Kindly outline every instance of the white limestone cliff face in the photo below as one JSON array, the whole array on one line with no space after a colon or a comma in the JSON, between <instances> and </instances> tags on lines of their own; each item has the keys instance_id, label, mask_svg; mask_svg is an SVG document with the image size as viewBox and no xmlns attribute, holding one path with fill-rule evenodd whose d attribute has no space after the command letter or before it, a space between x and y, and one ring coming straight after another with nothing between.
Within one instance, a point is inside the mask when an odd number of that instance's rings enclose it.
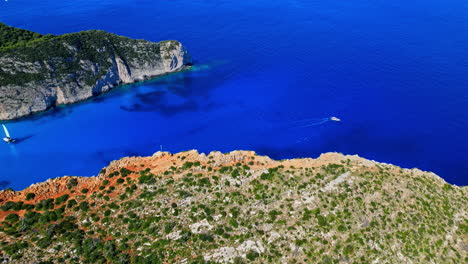
<instances>
[{"instance_id":1,"label":"white limestone cliff face","mask_svg":"<svg viewBox=\"0 0 468 264\"><path fill-rule=\"evenodd\" d=\"M105 68L97 63L89 60L79 60L79 70L65 74L56 74L57 60L62 59L60 66L66 64L66 58L54 58L49 61L31 62L23 61L13 58L0 55L0 71L12 73L47 73L45 80L35 81L20 85L13 84L0 86L0 120L9 120L27 116L34 113L46 110L57 105L74 103L85 100L102 93L106 92L119 85L141 81L157 76L182 70L191 64L191 57L179 41L165 41L157 43L141 40L125 45L126 50L131 50L124 56L115 53L107 59L110 67ZM77 57L80 51L76 48L67 44L68 49ZM89 82L90 76L97 81ZM99 49L106 52L106 46Z\"/></svg>"},{"instance_id":2,"label":"white limestone cliff face","mask_svg":"<svg viewBox=\"0 0 468 264\"><path fill-rule=\"evenodd\" d=\"M142 59L138 57L128 61L127 64L120 64L119 68L119 76L126 76L120 79L125 83L130 83L147 79L151 76L156 76L178 71L185 68L186 65L191 63L191 57L184 47L178 41L167 41L160 43L160 55L156 54L148 54L151 59Z\"/></svg>"}]
</instances>

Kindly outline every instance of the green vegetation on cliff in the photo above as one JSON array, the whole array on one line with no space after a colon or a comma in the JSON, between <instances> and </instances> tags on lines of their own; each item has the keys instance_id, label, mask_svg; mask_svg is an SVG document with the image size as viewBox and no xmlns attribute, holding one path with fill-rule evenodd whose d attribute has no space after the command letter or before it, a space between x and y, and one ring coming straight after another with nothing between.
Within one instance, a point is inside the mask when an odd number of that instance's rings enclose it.
<instances>
[{"instance_id":1,"label":"green vegetation on cliff","mask_svg":"<svg viewBox=\"0 0 468 264\"><path fill-rule=\"evenodd\" d=\"M138 46L143 40L137 40L98 30L91 30L61 35L43 35L30 31L16 28L0 23L0 58L8 56L28 62L37 62L42 63L53 62L56 67L52 73L49 68L45 67L39 72L28 73L28 71L24 72L13 71L0 67L0 85L14 84L19 85L34 81L41 81L48 77L52 78L56 75L71 74L81 70L81 61L90 61L98 65L101 70L99 73L90 73L86 82L90 85L96 82L108 69L113 62L109 59L116 55L123 58L131 58L138 57L143 60L145 55L135 50L134 46ZM176 48L178 41L161 41L160 44L169 43L168 50ZM161 52L160 47L157 46L146 52L160 54Z\"/></svg>"},{"instance_id":2,"label":"green vegetation on cliff","mask_svg":"<svg viewBox=\"0 0 468 264\"><path fill-rule=\"evenodd\" d=\"M56 35L42 35L29 31L15 28L0 24L0 28L6 32L1 34L0 58L8 56L22 61L44 63L50 62L54 64L55 68L52 72L49 67L42 67L41 71L37 72L19 71L14 71L0 67L0 85L6 85L10 84L21 85L33 81L39 81L57 76L72 74L81 70L81 61L90 61L100 66L100 73L89 72L86 83L90 85L96 82L108 69L112 64L111 58L116 55L125 58L131 58L140 55L133 50L132 45L137 45L138 40L134 40L124 37L98 30L91 30L55 36Z\"/></svg>"},{"instance_id":3,"label":"green vegetation on cliff","mask_svg":"<svg viewBox=\"0 0 468 264\"><path fill-rule=\"evenodd\" d=\"M104 170L96 186L84 194L76 182L69 184L73 199L68 195L52 199L43 199L31 204L25 201L4 203L1 208L7 215L1 225L0 256L5 261L58 263L174 263L466 263L468 242L467 189L446 184L435 175L415 170L403 170L394 166L369 162L363 159L338 155L316 162L301 160L278 162L254 155L235 154L200 156L182 153L170 157L167 168L159 171L153 168L164 166L162 162L153 161L149 163L143 158L121 163L131 167L110 166Z\"/></svg>"},{"instance_id":4,"label":"green vegetation on cliff","mask_svg":"<svg viewBox=\"0 0 468 264\"><path fill-rule=\"evenodd\" d=\"M9 48L13 47L17 45L24 45L31 41L45 37L43 35L30 31L16 28L8 26L0 22L0 46L1 50L5 50Z\"/></svg>"},{"instance_id":5,"label":"green vegetation on cliff","mask_svg":"<svg viewBox=\"0 0 468 264\"><path fill-rule=\"evenodd\" d=\"M4 24L0 24L0 120L9 120L29 115L35 112L43 111L60 104L68 104L84 100L107 91L123 83L131 83L141 81L161 75L182 70L191 64L191 57L179 41L172 40L157 42L127 38L103 31L91 30L61 35L44 35L21 29L10 27Z\"/></svg>"}]
</instances>

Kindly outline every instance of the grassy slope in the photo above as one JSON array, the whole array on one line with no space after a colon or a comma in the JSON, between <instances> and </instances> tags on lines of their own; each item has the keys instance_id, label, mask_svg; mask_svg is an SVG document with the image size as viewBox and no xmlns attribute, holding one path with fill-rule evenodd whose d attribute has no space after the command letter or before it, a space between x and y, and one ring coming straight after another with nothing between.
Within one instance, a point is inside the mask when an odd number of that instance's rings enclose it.
<instances>
[{"instance_id":1,"label":"grassy slope","mask_svg":"<svg viewBox=\"0 0 468 264\"><path fill-rule=\"evenodd\" d=\"M50 194L49 200L46 193L25 202L28 189L15 196L14 202L4 203L2 208L8 216L3 220L0 238L0 257L18 259L28 262L34 260L80 263L130 262L135 263L203 263L203 258L223 262L218 256L231 250L237 254L225 259L239 263L337 263L345 261L349 263L430 263L462 263L468 261L466 251L468 226L467 219L467 189L446 184L435 175L415 170L404 170L394 166L374 163L355 157L336 155L314 160L273 161L250 153L202 156L189 152L155 158L129 158L113 164L102 171L99 177L86 180L75 178L59 178L66 189Z\"/></svg>"},{"instance_id":2,"label":"grassy slope","mask_svg":"<svg viewBox=\"0 0 468 264\"><path fill-rule=\"evenodd\" d=\"M0 46L1 50L18 45L23 45L31 41L39 39L44 37L43 35L30 31L16 28L5 25L7 24L0 23Z\"/></svg>"}]
</instances>

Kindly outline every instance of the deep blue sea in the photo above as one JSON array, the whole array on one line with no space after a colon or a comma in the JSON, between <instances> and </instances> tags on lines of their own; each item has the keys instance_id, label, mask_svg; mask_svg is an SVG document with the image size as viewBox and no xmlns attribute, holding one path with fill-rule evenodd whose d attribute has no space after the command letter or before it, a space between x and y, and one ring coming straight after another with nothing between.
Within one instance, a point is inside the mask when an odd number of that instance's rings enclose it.
<instances>
[{"instance_id":1,"label":"deep blue sea","mask_svg":"<svg viewBox=\"0 0 468 264\"><path fill-rule=\"evenodd\" d=\"M130 37L157 41L176 38L185 45L195 60L195 67L189 71L173 74L142 83L124 86L86 102L60 108L23 120L7 123L10 133L20 141L14 145L0 144L0 180L3 186L19 189L48 178L66 175L92 176L114 159L131 155L150 155L160 149L173 152L195 149L205 152L216 150L224 152L240 149L251 150L279 159L297 157L317 157L320 153L334 151L352 154L409 168L415 167L435 172L449 182L460 185L468 185L468 0L415 0L411 1L355 0L259 0L255 1L161 0L40 0L1 0L0 5L0 22L46 34L59 34L91 29L99 29ZM342 122L324 121L331 116L340 117Z\"/></svg>"}]
</instances>

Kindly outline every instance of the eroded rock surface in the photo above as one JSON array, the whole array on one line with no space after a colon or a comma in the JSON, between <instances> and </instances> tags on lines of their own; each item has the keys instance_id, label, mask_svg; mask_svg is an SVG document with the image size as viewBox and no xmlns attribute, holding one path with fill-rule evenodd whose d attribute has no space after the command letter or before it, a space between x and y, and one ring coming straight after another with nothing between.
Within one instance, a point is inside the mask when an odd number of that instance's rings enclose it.
<instances>
[{"instance_id":1,"label":"eroded rock surface","mask_svg":"<svg viewBox=\"0 0 468 264\"><path fill-rule=\"evenodd\" d=\"M0 120L16 119L37 112L43 111L56 105L73 103L87 99L110 90L117 85L137 82L161 75L182 70L191 64L191 56L180 42L173 40L156 43L144 40L136 40L123 37L102 31L85 31L59 36L41 36L26 44L18 44L5 47L0 46ZM0 29L12 29L0 23Z\"/></svg>"}]
</instances>

